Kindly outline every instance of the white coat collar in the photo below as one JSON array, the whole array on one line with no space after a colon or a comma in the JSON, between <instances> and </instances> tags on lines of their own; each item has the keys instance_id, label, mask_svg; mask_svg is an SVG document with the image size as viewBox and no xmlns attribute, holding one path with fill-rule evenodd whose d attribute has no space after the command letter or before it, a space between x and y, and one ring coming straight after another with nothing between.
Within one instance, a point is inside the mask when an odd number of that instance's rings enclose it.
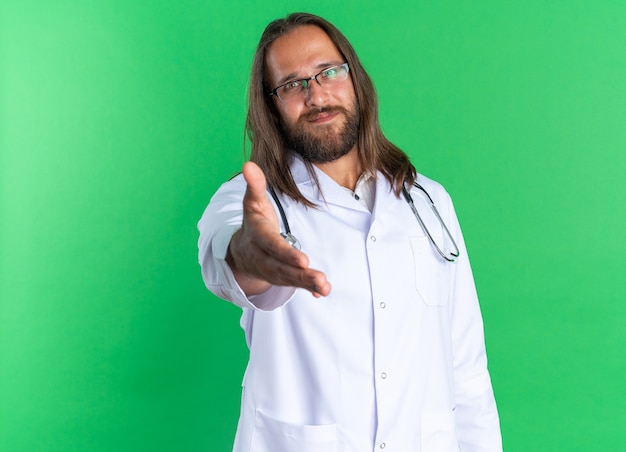
<instances>
[{"instance_id":1,"label":"white coat collar","mask_svg":"<svg viewBox=\"0 0 626 452\"><path fill-rule=\"evenodd\" d=\"M294 181L304 196L318 205L329 204L339 205L344 207L367 211L367 209L347 193L344 187L340 186L330 177L318 168L313 165L313 170L320 183L323 188L323 193L320 192L305 164L300 156L294 155L290 164L290 168ZM374 203L374 211L382 209L384 204L390 204L386 200L391 193L391 188L386 178L378 171L375 176L376 182L376 191Z\"/></svg>"}]
</instances>

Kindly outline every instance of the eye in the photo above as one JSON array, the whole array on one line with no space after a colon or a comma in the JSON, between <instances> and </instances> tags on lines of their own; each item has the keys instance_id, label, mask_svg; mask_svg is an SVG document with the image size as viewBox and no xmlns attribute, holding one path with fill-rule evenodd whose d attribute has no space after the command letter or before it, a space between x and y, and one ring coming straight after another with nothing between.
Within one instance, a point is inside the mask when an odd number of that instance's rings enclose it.
<instances>
[{"instance_id":1,"label":"eye","mask_svg":"<svg viewBox=\"0 0 626 452\"><path fill-rule=\"evenodd\" d=\"M322 76L325 78L333 78L337 76L338 74L338 67L332 67L322 72Z\"/></svg>"},{"instance_id":2,"label":"eye","mask_svg":"<svg viewBox=\"0 0 626 452\"><path fill-rule=\"evenodd\" d=\"M303 84L301 80L295 80L297 81L293 81L286 84L281 87L284 92L289 92L296 91L301 88Z\"/></svg>"}]
</instances>

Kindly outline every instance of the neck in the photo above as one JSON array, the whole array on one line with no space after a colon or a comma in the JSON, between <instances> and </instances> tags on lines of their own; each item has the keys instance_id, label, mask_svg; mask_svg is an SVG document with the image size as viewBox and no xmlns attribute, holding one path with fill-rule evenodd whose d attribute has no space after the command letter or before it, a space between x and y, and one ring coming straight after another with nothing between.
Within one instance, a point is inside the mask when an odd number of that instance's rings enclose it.
<instances>
[{"instance_id":1,"label":"neck","mask_svg":"<svg viewBox=\"0 0 626 452\"><path fill-rule=\"evenodd\" d=\"M340 185L353 191L354 191L357 182L363 171L360 160L357 146L356 146L345 155L331 162L323 163L316 163L315 166L317 167Z\"/></svg>"}]
</instances>

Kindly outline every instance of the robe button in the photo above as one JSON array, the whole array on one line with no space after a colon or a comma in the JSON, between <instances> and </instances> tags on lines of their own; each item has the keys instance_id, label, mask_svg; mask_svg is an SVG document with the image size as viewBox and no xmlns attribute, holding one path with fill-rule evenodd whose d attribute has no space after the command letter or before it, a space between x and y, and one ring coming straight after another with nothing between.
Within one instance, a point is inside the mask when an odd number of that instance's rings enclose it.
<instances>
[{"instance_id":1,"label":"robe button","mask_svg":"<svg viewBox=\"0 0 626 452\"><path fill-rule=\"evenodd\" d=\"M370 236L370 240L373 242L376 242L376 236Z\"/></svg>"}]
</instances>

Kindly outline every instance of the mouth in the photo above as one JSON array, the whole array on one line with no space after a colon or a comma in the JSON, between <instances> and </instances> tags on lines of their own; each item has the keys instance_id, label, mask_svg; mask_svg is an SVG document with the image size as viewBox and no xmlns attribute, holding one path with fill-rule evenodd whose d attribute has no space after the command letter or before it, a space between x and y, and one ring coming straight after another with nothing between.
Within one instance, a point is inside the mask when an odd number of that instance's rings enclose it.
<instances>
[{"instance_id":1,"label":"mouth","mask_svg":"<svg viewBox=\"0 0 626 452\"><path fill-rule=\"evenodd\" d=\"M308 122L314 124L323 124L331 121L335 118L341 113L339 109L331 108L325 109L307 114L304 119Z\"/></svg>"}]
</instances>

